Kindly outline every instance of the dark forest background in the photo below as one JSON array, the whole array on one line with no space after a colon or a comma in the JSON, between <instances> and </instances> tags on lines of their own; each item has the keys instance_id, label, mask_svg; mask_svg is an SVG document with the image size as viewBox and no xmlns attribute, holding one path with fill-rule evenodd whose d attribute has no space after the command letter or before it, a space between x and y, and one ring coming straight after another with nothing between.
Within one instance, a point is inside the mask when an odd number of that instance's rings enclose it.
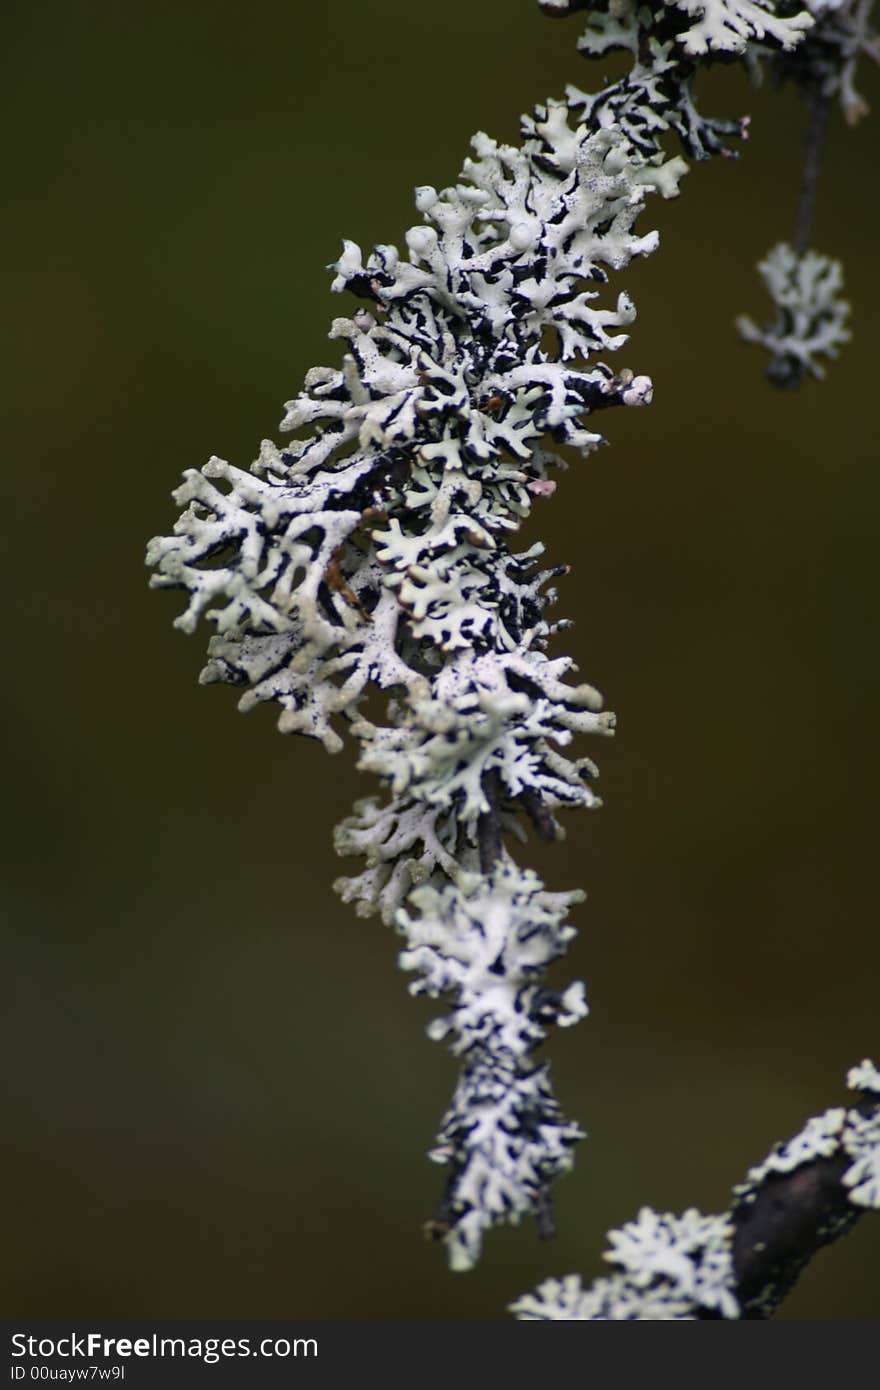
<instances>
[{"instance_id":1,"label":"dark forest background","mask_svg":"<svg viewBox=\"0 0 880 1390\"><path fill-rule=\"evenodd\" d=\"M619 717L618 740L587 748L601 763L604 810L569 819L566 845L535 857L552 887L586 886L578 942L557 978L586 978L593 1017L551 1043L558 1093L592 1136L558 1190L559 1238L544 1246L530 1227L494 1234L476 1273L453 1277L419 1230L434 1208L441 1173L424 1160L454 1080L454 1063L423 1035L431 1009L407 998L394 935L336 900L331 828L372 785L341 755L277 735L269 709L242 718L229 689L197 687L205 640L172 632L177 596L147 593L143 543L171 526L177 476L215 452L246 466L312 364L336 361L328 320L348 309L327 287L341 238L401 242L415 184L452 182L475 128L513 138L519 112L572 81L595 86L603 75L575 55L576 22L549 23L529 0L353 3L34 3L10 8L4 21L6 398L3 914L7 947L2 1304L6 1316L488 1318L548 1274L600 1274L604 1232L647 1205L718 1210L748 1166L813 1112L840 1101L846 1067L879 1050L876 825L880 488L876 445L880 111L852 133L836 113L828 137L814 243L845 260L856 338L826 382L781 395L764 382L760 354L737 343L733 315L765 311L753 263L792 229L805 117L796 99L723 72L702 78L705 108L754 116L744 159L695 167L676 203L651 205L641 227L660 226L661 252L617 278L636 298L640 316L619 362L655 377L655 405L602 418L612 447L576 464L527 529L572 569L557 610L578 620L565 640ZM872 1319L880 1313L880 1223L870 1220L812 1265L782 1317ZM880 109L875 70L861 84Z\"/></svg>"}]
</instances>

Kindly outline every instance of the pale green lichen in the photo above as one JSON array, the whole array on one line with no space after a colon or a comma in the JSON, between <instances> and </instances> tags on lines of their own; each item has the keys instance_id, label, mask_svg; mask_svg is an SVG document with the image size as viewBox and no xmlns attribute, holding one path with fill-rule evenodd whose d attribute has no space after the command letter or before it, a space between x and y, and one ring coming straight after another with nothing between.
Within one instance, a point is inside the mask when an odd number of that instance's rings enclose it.
<instances>
[{"instance_id":1,"label":"pale green lichen","mask_svg":"<svg viewBox=\"0 0 880 1390\"><path fill-rule=\"evenodd\" d=\"M568 1166L579 1127L562 1117L534 1051L550 1023L569 1024L586 1012L581 986L550 992L539 980L572 934L564 915L574 895L553 895L514 862L503 840L532 824L547 840L559 836L562 809L598 806L591 759L569 753L576 735L611 733L613 721L593 687L571 681L573 662L547 653L559 627L546 617L560 569L540 570L540 545L520 553L512 542L537 501L552 495L562 447L584 457L603 442L594 417L612 406L641 407L652 400L651 379L606 361L624 345L636 311L626 291L607 292L608 277L656 250L658 236L636 228L649 196L674 197L687 165L663 143L673 133L694 159L725 152L746 122L705 118L696 108L691 87L700 54L748 57L791 49L808 26L806 13L783 17L765 0L683 0L675 6L611 0L588 14L583 52L628 51L633 63L627 75L592 96L570 87L565 100L538 105L523 120L519 147L477 134L456 183L416 189L417 222L405 235L405 248L344 244L331 287L364 301L354 313L333 320L330 337L343 348L339 365L311 369L281 424L295 438L282 449L267 440L249 470L215 458L187 474L175 497L182 512L172 532L149 543L154 586L185 591L187 604L176 625L190 633L202 618L215 626L201 680L239 686L241 709L275 702L282 732L312 735L335 753L349 733L361 746L360 766L381 778L388 798L363 800L337 831L337 849L366 859L366 867L336 885L361 913L379 912L408 938L401 962L421 976L414 989L446 997L451 1012L431 1033L449 1038L462 1062L462 1075L435 1151L451 1172L439 1227L456 1268L472 1264L488 1226L546 1209L548 1180ZM710 1299L718 1232L687 1218L687 1231L659 1217L652 1249L705 1239L693 1287ZM582 5L545 0L545 8L559 14Z\"/></svg>"},{"instance_id":2,"label":"pale green lichen","mask_svg":"<svg viewBox=\"0 0 880 1390\"><path fill-rule=\"evenodd\" d=\"M754 0L669 0L696 21L676 36L688 54L698 56L713 52L742 55L751 41L773 41L784 51L796 48L815 21L807 8L791 15L779 14L775 5Z\"/></svg>"},{"instance_id":3,"label":"pale green lichen","mask_svg":"<svg viewBox=\"0 0 880 1390\"><path fill-rule=\"evenodd\" d=\"M776 311L775 318L762 329L745 315L736 319L738 330L745 341L761 346L771 354L771 371L792 373L795 380L805 372L821 379L826 374L822 359L835 359L840 349L851 337L848 325L850 305L843 297L843 273L840 263L814 252L799 255L786 243L772 249L757 268Z\"/></svg>"},{"instance_id":4,"label":"pale green lichen","mask_svg":"<svg viewBox=\"0 0 880 1390\"><path fill-rule=\"evenodd\" d=\"M725 1319L739 1318L731 1250L733 1228L729 1216L705 1216L692 1208L680 1216L656 1212L646 1207L641 1210L637 1220L609 1233L611 1248L604 1257L622 1270L611 1278L600 1279L585 1289L574 1274L561 1281L549 1280L511 1306L511 1310L519 1320L693 1320L703 1311Z\"/></svg>"}]
</instances>

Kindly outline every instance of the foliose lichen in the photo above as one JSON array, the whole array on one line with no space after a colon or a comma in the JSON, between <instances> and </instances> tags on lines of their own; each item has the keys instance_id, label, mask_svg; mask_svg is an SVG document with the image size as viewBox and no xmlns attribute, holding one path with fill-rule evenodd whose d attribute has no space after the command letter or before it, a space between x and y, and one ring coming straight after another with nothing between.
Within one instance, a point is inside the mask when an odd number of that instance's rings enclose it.
<instances>
[{"instance_id":1,"label":"foliose lichen","mask_svg":"<svg viewBox=\"0 0 880 1390\"><path fill-rule=\"evenodd\" d=\"M841 263L810 251L800 255L784 242L773 248L759 265L759 272L776 311L774 319L762 328L746 315L737 319L738 330L745 341L762 346L771 354L771 372L783 383L789 379L795 385L805 371L820 379L826 375L822 359L836 359L840 348L851 336L848 326L851 305L843 297L843 273Z\"/></svg>"},{"instance_id":2,"label":"foliose lichen","mask_svg":"<svg viewBox=\"0 0 880 1390\"><path fill-rule=\"evenodd\" d=\"M510 1309L519 1320L694 1320L703 1310L731 1320L739 1316L731 1251L733 1230L729 1216L705 1216L692 1208L680 1216L656 1212L647 1207L640 1210L637 1220L609 1233L611 1248L603 1258L620 1267L620 1272L584 1288L575 1275L543 1282L533 1294L524 1295Z\"/></svg>"},{"instance_id":3,"label":"foliose lichen","mask_svg":"<svg viewBox=\"0 0 880 1390\"><path fill-rule=\"evenodd\" d=\"M610 735L615 724L595 688L570 681L574 663L547 650L560 626L547 617L562 567L541 568L541 545L518 551L514 538L536 503L550 496L568 454L587 456L603 441L594 418L613 406L640 407L651 401L651 378L609 364L626 342L636 309L624 288L608 295L608 278L657 248L657 232L636 229L649 197L674 197L687 164L664 144L669 133L696 159L730 151L747 122L704 117L693 102L692 82L703 57L736 62L787 53L792 62L815 17L808 9L780 12L767 0L679 0L677 4L544 0L549 13L588 10L580 49L589 56L629 52L630 72L593 96L574 87L524 116L519 147L479 134L455 184L416 189L417 221L399 247L381 244L368 254L348 240L333 268L332 289L362 302L330 327L342 362L312 369L284 415L285 447L266 441L247 470L217 458L188 473L174 496L182 512L172 532L149 543L153 586L184 591L188 603L176 626L191 633L202 618L215 627L201 680L238 686L241 710L274 702L282 732L310 735L336 753L346 732L360 744L360 766L382 779L386 796L361 801L336 833L339 853L363 857L366 868L340 879L336 889L362 913L380 912L406 938L401 963L418 976L412 990L444 998L450 1014L430 1031L452 1043L462 1074L434 1151L450 1175L436 1226L457 1269L473 1264L488 1226L547 1209L549 1181L569 1166L580 1128L563 1117L534 1053L551 1023L571 1024L586 1012L582 987L545 988L542 975L571 939L566 913L576 894L552 894L515 862L506 842L528 824L549 840L561 835L560 811L597 806L592 760L569 752L575 735ZM700 1268L715 1270L723 1237L706 1229ZM678 1248L680 1228L660 1217L652 1240ZM717 1278L697 1271L693 1286L716 1298ZM365 697L376 689L385 700L369 709ZM687 1240L703 1240L694 1216Z\"/></svg>"}]
</instances>

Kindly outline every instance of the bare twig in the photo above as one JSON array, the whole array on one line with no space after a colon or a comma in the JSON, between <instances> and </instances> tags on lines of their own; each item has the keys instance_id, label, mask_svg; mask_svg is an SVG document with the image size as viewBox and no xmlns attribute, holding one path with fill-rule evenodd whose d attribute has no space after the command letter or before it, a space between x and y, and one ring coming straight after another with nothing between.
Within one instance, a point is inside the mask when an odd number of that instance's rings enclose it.
<instances>
[{"instance_id":1,"label":"bare twig","mask_svg":"<svg viewBox=\"0 0 880 1390\"><path fill-rule=\"evenodd\" d=\"M816 90L808 100L809 116L800 193L794 232L793 247L798 255L803 255L809 247L812 218L822 150L830 109L830 99Z\"/></svg>"}]
</instances>

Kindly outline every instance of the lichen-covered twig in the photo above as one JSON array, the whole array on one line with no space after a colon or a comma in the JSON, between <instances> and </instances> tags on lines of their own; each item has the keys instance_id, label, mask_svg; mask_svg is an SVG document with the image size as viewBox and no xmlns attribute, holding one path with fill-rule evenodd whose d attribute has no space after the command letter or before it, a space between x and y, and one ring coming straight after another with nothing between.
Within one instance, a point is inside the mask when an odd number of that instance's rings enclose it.
<instances>
[{"instance_id":1,"label":"lichen-covered twig","mask_svg":"<svg viewBox=\"0 0 880 1390\"><path fill-rule=\"evenodd\" d=\"M513 1305L512 1311L522 1320L651 1320L760 1319L771 1315L816 1251L848 1232L865 1211L880 1210L880 1072L866 1060L848 1073L847 1085L861 1096L855 1106L833 1108L808 1121L802 1130L786 1143L778 1144L735 1190L730 1210L707 1218L692 1209L678 1217L643 1208L637 1220L610 1234L611 1248L606 1257L619 1271L585 1289L576 1275L548 1281Z\"/></svg>"},{"instance_id":2,"label":"lichen-covered twig","mask_svg":"<svg viewBox=\"0 0 880 1390\"><path fill-rule=\"evenodd\" d=\"M511 844L531 824L547 841L559 837L562 811L596 806L595 766L570 748L580 734L609 736L615 724L592 685L571 682L572 659L551 654L553 582L565 569L541 567L542 545L518 550L515 535L534 505L554 493L553 472L604 442L590 416L651 402L651 378L608 363L624 344L636 310L624 288L608 295L608 280L657 248L657 233L636 228L650 196L674 197L687 167L672 139L693 159L731 153L747 122L706 117L696 107L692 87L700 63L795 53L815 21L808 9L778 11L771 0L602 0L589 8L579 48L590 57L618 50L632 58L628 73L596 94L574 88L525 115L518 147L479 133L455 183L416 189L417 223L405 234L405 247L344 245L331 287L361 302L332 325L330 337L343 345L341 364L311 369L281 423L294 439L281 449L267 440L249 470L215 458L184 476L174 534L150 542L154 586L183 590L187 605L176 625L190 633L203 617L215 627L202 680L239 686L242 710L268 700L280 706L279 729L315 737L335 753L347 732L360 746L359 767L380 777L386 798L362 800L336 833L339 853L365 859L365 868L338 881L337 890L363 914L378 912L405 940L400 964L415 975L411 990L444 1000L445 1013L428 1030L448 1042L462 1069L432 1157L448 1169L444 1198L433 1231L444 1239L454 1268L473 1266L487 1228L531 1214L549 1230L549 1184L569 1167L581 1128L563 1115L538 1052L552 1024L569 1025L586 1014L583 986L551 987L544 976L572 937L567 911L580 894L552 893L513 857ZM580 0L543 0L557 14L586 9ZM363 706L371 688L384 697L369 720Z\"/></svg>"},{"instance_id":3,"label":"lichen-covered twig","mask_svg":"<svg viewBox=\"0 0 880 1390\"><path fill-rule=\"evenodd\" d=\"M872 0L805 0L814 22L794 51L780 49L767 60L776 80L792 82L802 94L809 115L800 189L792 243L777 245L758 266L761 277L775 309L775 316L761 328L749 316L740 316L736 323L743 340L761 346L771 355L766 377L775 385L787 389L797 388L807 376L824 377L824 362L836 358L841 345L848 341L850 305L843 297L843 272L840 262L809 249L823 143L833 104L836 98L847 122L854 126L869 110L854 86L857 62L864 54L880 62L880 39L871 29Z\"/></svg>"}]
</instances>

